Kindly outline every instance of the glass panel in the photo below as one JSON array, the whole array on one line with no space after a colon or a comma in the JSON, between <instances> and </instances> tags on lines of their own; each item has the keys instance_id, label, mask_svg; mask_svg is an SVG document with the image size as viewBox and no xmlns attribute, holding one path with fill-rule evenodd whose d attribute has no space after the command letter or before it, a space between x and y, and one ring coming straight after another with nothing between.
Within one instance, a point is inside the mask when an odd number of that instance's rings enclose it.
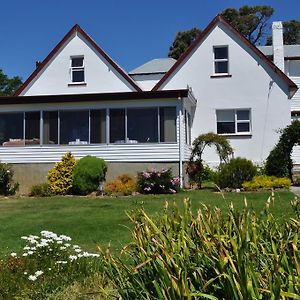
<instances>
[{"instance_id":1,"label":"glass panel","mask_svg":"<svg viewBox=\"0 0 300 300\"><path fill-rule=\"evenodd\" d=\"M58 144L58 112L56 111L51 111L46 112L43 112L43 144Z\"/></svg>"},{"instance_id":2,"label":"glass panel","mask_svg":"<svg viewBox=\"0 0 300 300\"><path fill-rule=\"evenodd\" d=\"M247 122L243 123L237 123L237 131L240 132L250 132L250 126L249 122L245 123Z\"/></svg>"},{"instance_id":3,"label":"glass panel","mask_svg":"<svg viewBox=\"0 0 300 300\"><path fill-rule=\"evenodd\" d=\"M23 133L23 113L1 113L0 116L0 145L7 146L23 146L24 144Z\"/></svg>"},{"instance_id":4,"label":"glass panel","mask_svg":"<svg viewBox=\"0 0 300 300\"><path fill-rule=\"evenodd\" d=\"M72 70L72 81L75 82L84 82L85 78L84 80L84 70L80 70L82 69L78 70Z\"/></svg>"},{"instance_id":5,"label":"glass panel","mask_svg":"<svg viewBox=\"0 0 300 300\"><path fill-rule=\"evenodd\" d=\"M215 47L214 50L215 59L227 59L228 57L228 47Z\"/></svg>"},{"instance_id":6,"label":"glass panel","mask_svg":"<svg viewBox=\"0 0 300 300\"><path fill-rule=\"evenodd\" d=\"M137 142L142 143L149 142L153 143L154 142L158 142L158 112L157 108L136 108L132 109L127 109L127 143L135 143Z\"/></svg>"},{"instance_id":7,"label":"glass panel","mask_svg":"<svg viewBox=\"0 0 300 300\"><path fill-rule=\"evenodd\" d=\"M60 111L60 144L69 144L74 145L74 144L78 145L87 144L88 142L89 118L89 111Z\"/></svg>"},{"instance_id":8,"label":"glass panel","mask_svg":"<svg viewBox=\"0 0 300 300\"><path fill-rule=\"evenodd\" d=\"M217 133L221 134L226 133L235 133L235 122L218 122L217 125Z\"/></svg>"},{"instance_id":9,"label":"glass panel","mask_svg":"<svg viewBox=\"0 0 300 300\"><path fill-rule=\"evenodd\" d=\"M237 110L237 120L250 120L249 115L249 110Z\"/></svg>"},{"instance_id":10,"label":"glass panel","mask_svg":"<svg viewBox=\"0 0 300 300\"><path fill-rule=\"evenodd\" d=\"M82 67L83 65L83 57L75 57L77 58L72 58L72 67Z\"/></svg>"},{"instance_id":11,"label":"glass panel","mask_svg":"<svg viewBox=\"0 0 300 300\"><path fill-rule=\"evenodd\" d=\"M106 110L102 109L103 110L91 110L90 113L90 142L93 143L106 143Z\"/></svg>"},{"instance_id":12,"label":"glass panel","mask_svg":"<svg viewBox=\"0 0 300 300\"><path fill-rule=\"evenodd\" d=\"M39 145L40 143L40 112L26 112L25 115L25 144L28 145Z\"/></svg>"},{"instance_id":13,"label":"glass panel","mask_svg":"<svg viewBox=\"0 0 300 300\"><path fill-rule=\"evenodd\" d=\"M111 109L110 112L110 143L125 143L125 109Z\"/></svg>"},{"instance_id":14,"label":"glass panel","mask_svg":"<svg viewBox=\"0 0 300 300\"><path fill-rule=\"evenodd\" d=\"M215 62L215 73L228 73L228 61L221 61L219 62Z\"/></svg>"},{"instance_id":15,"label":"glass panel","mask_svg":"<svg viewBox=\"0 0 300 300\"><path fill-rule=\"evenodd\" d=\"M235 120L235 115L234 110L217 110L217 121L220 122L234 122Z\"/></svg>"},{"instance_id":16,"label":"glass panel","mask_svg":"<svg viewBox=\"0 0 300 300\"><path fill-rule=\"evenodd\" d=\"M160 142L176 142L176 107L162 107L159 109L160 113Z\"/></svg>"}]
</instances>

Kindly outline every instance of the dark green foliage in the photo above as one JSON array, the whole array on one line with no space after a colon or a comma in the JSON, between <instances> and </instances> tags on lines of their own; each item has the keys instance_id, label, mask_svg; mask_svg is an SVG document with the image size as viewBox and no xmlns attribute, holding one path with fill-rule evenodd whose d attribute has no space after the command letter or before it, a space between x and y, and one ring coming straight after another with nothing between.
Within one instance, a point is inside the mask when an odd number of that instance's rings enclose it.
<instances>
[{"instance_id":1,"label":"dark green foliage","mask_svg":"<svg viewBox=\"0 0 300 300\"><path fill-rule=\"evenodd\" d=\"M178 190L180 185L180 181L178 177L173 177L171 169L164 169L160 171L155 170L149 171L145 171L138 174L137 183L137 188L138 192L145 194L165 194L176 193Z\"/></svg>"},{"instance_id":2,"label":"dark green foliage","mask_svg":"<svg viewBox=\"0 0 300 300\"><path fill-rule=\"evenodd\" d=\"M238 157L230 160L230 162L226 164L221 164L219 171L216 176L215 180L217 185L221 188L241 188L243 183L246 181L250 181L257 173L257 169L250 160L243 158Z\"/></svg>"},{"instance_id":3,"label":"dark green foliage","mask_svg":"<svg viewBox=\"0 0 300 300\"><path fill-rule=\"evenodd\" d=\"M222 17L253 44L259 44L262 38L264 37L269 26L268 22L270 18L274 13L274 9L270 6L263 5L259 5L251 6L245 5L238 9L232 8L228 8L224 10L221 14Z\"/></svg>"},{"instance_id":4,"label":"dark green foliage","mask_svg":"<svg viewBox=\"0 0 300 300\"><path fill-rule=\"evenodd\" d=\"M107 166L104 160L93 156L88 155L79 160L76 164L73 173L73 193L80 195L85 195L92 192L97 190L100 182L105 181L105 178L107 170Z\"/></svg>"},{"instance_id":5,"label":"dark green foliage","mask_svg":"<svg viewBox=\"0 0 300 300\"><path fill-rule=\"evenodd\" d=\"M0 96L9 96L13 95L20 86L21 86L22 82L21 78L17 76L14 77L10 79L9 80L8 76L3 73L3 70L0 69Z\"/></svg>"},{"instance_id":6,"label":"dark green foliage","mask_svg":"<svg viewBox=\"0 0 300 300\"><path fill-rule=\"evenodd\" d=\"M197 28L193 28L185 31L179 32L178 32L172 45L169 50L168 57L171 57L177 60L187 49L190 46L197 36L201 31L201 30Z\"/></svg>"},{"instance_id":7,"label":"dark green foliage","mask_svg":"<svg viewBox=\"0 0 300 300\"><path fill-rule=\"evenodd\" d=\"M29 196L38 197L49 197L54 195L49 184L50 183L40 183L42 184L38 184L31 187L31 190Z\"/></svg>"},{"instance_id":8,"label":"dark green foliage","mask_svg":"<svg viewBox=\"0 0 300 300\"><path fill-rule=\"evenodd\" d=\"M300 44L300 22L296 20L292 20L284 22L283 23L283 41L285 45L295 45ZM266 46L267 45L272 45L272 36L269 36L267 40Z\"/></svg>"},{"instance_id":9,"label":"dark green foliage","mask_svg":"<svg viewBox=\"0 0 300 300\"><path fill-rule=\"evenodd\" d=\"M291 157L292 150L295 145L299 144L300 140L300 121L297 120L292 122L292 124L288 126L283 130L278 143L270 153L266 161L266 167L265 165L266 174L270 176L283 177L288 177L292 180L292 171L293 163Z\"/></svg>"},{"instance_id":10,"label":"dark green foliage","mask_svg":"<svg viewBox=\"0 0 300 300\"><path fill-rule=\"evenodd\" d=\"M14 182L13 179L13 171L10 165L4 163L0 163L0 195L14 195L19 186L19 184Z\"/></svg>"},{"instance_id":11,"label":"dark green foliage","mask_svg":"<svg viewBox=\"0 0 300 300\"><path fill-rule=\"evenodd\" d=\"M201 135L195 139L192 145L192 151L190 159L187 165L186 171L191 181L197 183L198 187L201 188L202 181L204 180L203 173L205 169L203 165L202 155L206 146L216 146L216 151L220 159L220 162L227 162L229 158L233 151L227 139L224 137L214 133L208 133Z\"/></svg>"}]
</instances>

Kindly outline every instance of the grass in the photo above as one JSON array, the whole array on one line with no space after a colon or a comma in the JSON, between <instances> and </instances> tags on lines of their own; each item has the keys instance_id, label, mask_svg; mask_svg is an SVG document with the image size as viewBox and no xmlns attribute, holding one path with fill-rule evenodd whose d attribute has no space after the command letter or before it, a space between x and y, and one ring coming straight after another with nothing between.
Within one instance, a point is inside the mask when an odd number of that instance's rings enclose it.
<instances>
[{"instance_id":1,"label":"grass","mask_svg":"<svg viewBox=\"0 0 300 300\"><path fill-rule=\"evenodd\" d=\"M110 198L106 197L91 198L87 197L74 197L26 198L14 197L10 198L0 198L0 258L12 252L20 251L22 247L21 236L31 234L37 234L42 230L49 230L57 233L71 236L74 243L78 243L84 249L95 252L97 243L103 247L110 245L113 251L119 251L124 244L130 241L131 237L130 230L131 226L126 213L143 206L149 215L153 215L162 212L165 201L175 202L182 208L184 198L190 197L194 211L200 207L201 203L226 209L228 203L233 202L236 209L242 209L244 205L244 198L247 198L248 206L253 207L258 213L263 210L265 202L271 194L270 192L244 193L228 193L224 194L216 193L209 189L198 191L188 191L173 195L140 195L129 197ZM275 205L271 207L271 212L282 220L294 214L289 203L294 197L293 193L287 191L275 192Z\"/></svg>"}]
</instances>

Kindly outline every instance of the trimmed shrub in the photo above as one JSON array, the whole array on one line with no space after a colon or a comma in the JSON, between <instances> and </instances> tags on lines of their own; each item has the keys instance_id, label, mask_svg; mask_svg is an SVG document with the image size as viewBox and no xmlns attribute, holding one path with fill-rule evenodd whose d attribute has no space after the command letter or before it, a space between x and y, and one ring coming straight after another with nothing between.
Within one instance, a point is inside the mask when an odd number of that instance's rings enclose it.
<instances>
[{"instance_id":1,"label":"trimmed shrub","mask_svg":"<svg viewBox=\"0 0 300 300\"><path fill-rule=\"evenodd\" d=\"M104 160L93 156L88 155L79 160L78 161L74 169L73 176L73 193L80 195L85 195L92 192L97 190L100 182L105 181L105 178L107 170L107 166Z\"/></svg>"},{"instance_id":2,"label":"trimmed shrub","mask_svg":"<svg viewBox=\"0 0 300 300\"><path fill-rule=\"evenodd\" d=\"M137 188L140 193L147 194L165 194L174 193L178 192L180 185L180 179L177 177L173 177L171 169L163 169L160 171L155 170L149 171L145 171L138 174L137 184Z\"/></svg>"},{"instance_id":3,"label":"trimmed shrub","mask_svg":"<svg viewBox=\"0 0 300 300\"><path fill-rule=\"evenodd\" d=\"M49 197L54 195L49 184L50 183L40 183L42 184L38 184L31 187L31 190L29 196L38 197Z\"/></svg>"},{"instance_id":4,"label":"trimmed shrub","mask_svg":"<svg viewBox=\"0 0 300 300\"><path fill-rule=\"evenodd\" d=\"M15 193L19 187L19 183L13 181L13 176L14 174L12 169L11 166L5 163L0 163L0 194L3 195L8 196L6 195L11 195L15 194Z\"/></svg>"},{"instance_id":5,"label":"trimmed shrub","mask_svg":"<svg viewBox=\"0 0 300 300\"><path fill-rule=\"evenodd\" d=\"M289 189L291 185L291 180L288 178L280 178L273 176L261 175L259 176L254 176L254 177L251 181L247 181L242 184L243 188L246 190L256 190L265 189L284 188Z\"/></svg>"},{"instance_id":6,"label":"trimmed shrub","mask_svg":"<svg viewBox=\"0 0 300 300\"><path fill-rule=\"evenodd\" d=\"M236 157L238 158L231 159L229 163L221 165L219 171L216 175L215 180L216 184L221 188L241 188L243 183L243 182L252 180L252 178L257 174L257 169L250 160L244 158Z\"/></svg>"},{"instance_id":7,"label":"trimmed shrub","mask_svg":"<svg viewBox=\"0 0 300 300\"><path fill-rule=\"evenodd\" d=\"M127 174L119 175L116 179L106 183L104 190L104 193L108 195L125 195L123 196L131 195L136 189L136 183L134 179L134 178Z\"/></svg>"},{"instance_id":8,"label":"trimmed shrub","mask_svg":"<svg viewBox=\"0 0 300 300\"><path fill-rule=\"evenodd\" d=\"M72 174L73 174L74 167L76 162L74 157L71 152L67 152L66 154L62 156L61 162L57 162L53 168L49 170L47 178L52 192L55 194L65 195L70 193L72 188L73 182Z\"/></svg>"}]
</instances>

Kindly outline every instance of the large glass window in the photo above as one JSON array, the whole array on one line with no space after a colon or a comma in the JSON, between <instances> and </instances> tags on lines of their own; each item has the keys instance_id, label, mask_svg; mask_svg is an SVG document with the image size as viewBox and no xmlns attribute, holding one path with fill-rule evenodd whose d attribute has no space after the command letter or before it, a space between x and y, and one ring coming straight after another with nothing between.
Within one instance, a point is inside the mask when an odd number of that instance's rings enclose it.
<instances>
[{"instance_id":1,"label":"large glass window","mask_svg":"<svg viewBox=\"0 0 300 300\"><path fill-rule=\"evenodd\" d=\"M40 113L39 111L37 112L26 112L25 115L25 145L39 145L40 143Z\"/></svg>"},{"instance_id":2,"label":"large glass window","mask_svg":"<svg viewBox=\"0 0 300 300\"><path fill-rule=\"evenodd\" d=\"M125 143L125 109L111 109L110 112L110 143Z\"/></svg>"},{"instance_id":3,"label":"large glass window","mask_svg":"<svg viewBox=\"0 0 300 300\"><path fill-rule=\"evenodd\" d=\"M158 117L157 119L158 112L158 108L127 108L127 143L133 143L140 142L138 143L152 142L150 143L158 142Z\"/></svg>"},{"instance_id":4,"label":"large glass window","mask_svg":"<svg viewBox=\"0 0 300 300\"><path fill-rule=\"evenodd\" d=\"M89 110L82 110L80 111L60 111L60 144L79 145L88 144L89 138Z\"/></svg>"},{"instance_id":5,"label":"large glass window","mask_svg":"<svg viewBox=\"0 0 300 300\"><path fill-rule=\"evenodd\" d=\"M185 140L187 145L190 145L191 143L191 118L190 114L186 111L185 112Z\"/></svg>"},{"instance_id":6,"label":"large glass window","mask_svg":"<svg viewBox=\"0 0 300 300\"><path fill-rule=\"evenodd\" d=\"M43 144L58 144L58 112L56 111L45 111L47 112L43 112Z\"/></svg>"},{"instance_id":7,"label":"large glass window","mask_svg":"<svg viewBox=\"0 0 300 300\"><path fill-rule=\"evenodd\" d=\"M215 67L214 73L217 74L227 74L229 73L228 68L229 70L228 63L228 46L216 46L213 48L214 52L214 69Z\"/></svg>"},{"instance_id":8,"label":"large glass window","mask_svg":"<svg viewBox=\"0 0 300 300\"><path fill-rule=\"evenodd\" d=\"M161 107L159 108L160 118L160 142L176 142L176 107Z\"/></svg>"},{"instance_id":9,"label":"large glass window","mask_svg":"<svg viewBox=\"0 0 300 300\"><path fill-rule=\"evenodd\" d=\"M93 143L106 143L106 110L102 109L103 110L91 110L90 113L90 142Z\"/></svg>"},{"instance_id":10,"label":"large glass window","mask_svg":"<svg viewBox=\"0 0 300 300\"><path fill-rule=\"evenodd\" d=\"M251 131L250 109L244 109L236 110L232 109L234 110L218 110L216 111L217 117L217 133L222 134L227 134L246 133L250 133Z\"/></svg>"},{"instance_id":11,"label":"large glass window","mask_svg":"<svg viewBox=\"0 0 300 300\"><path fill-rule=\"evenodd\" d=\"M23 120L24 114L22 113L1 113L0 116L0 145L7 146L23 146L24 144L24 139Z\"/></svg>"}]
</instances>

